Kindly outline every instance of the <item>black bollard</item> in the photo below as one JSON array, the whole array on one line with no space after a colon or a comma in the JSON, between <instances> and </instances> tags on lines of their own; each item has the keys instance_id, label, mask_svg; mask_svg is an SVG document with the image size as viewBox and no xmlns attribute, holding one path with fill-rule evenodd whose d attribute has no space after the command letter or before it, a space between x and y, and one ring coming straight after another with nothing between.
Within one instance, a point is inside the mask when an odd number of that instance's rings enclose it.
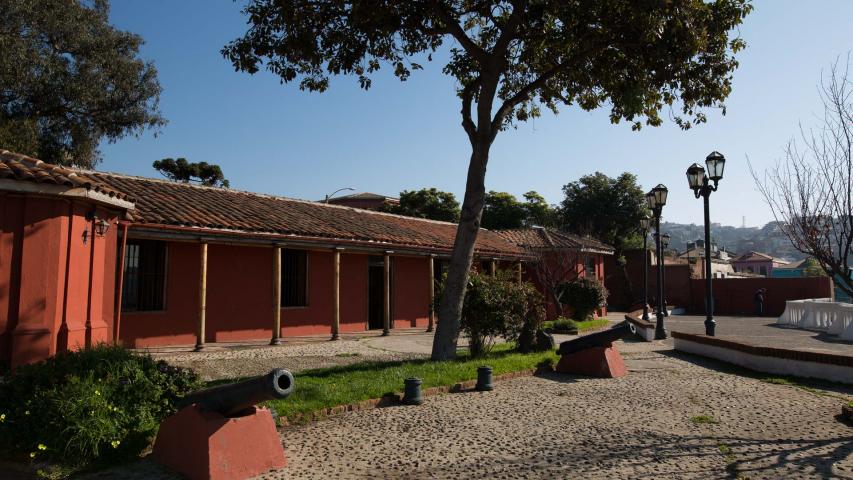
<instances>
[{"instance_id":1,"label":"black bollard","mask_svg":"<svg viewBox=\"0 0 853 480\"><path fill-rule=\"evenodd\" d=\"M403 403L409 405L419 405L423 403L421 388L422 380L416 377L411 377L404 380L404 392Z\"/></svg>"},{"instance_id":2,"label":"black bollard","mask_svg":"<svg viewBox=\"0 0 853 480\"><path fill-rule=\"evenodd\" d=\"M477 369L478 377L477 383L475 387L477 391L491 391L494 387L492 381L492 367L488 366L482 366Z\"/></svg>"}]
</instances>

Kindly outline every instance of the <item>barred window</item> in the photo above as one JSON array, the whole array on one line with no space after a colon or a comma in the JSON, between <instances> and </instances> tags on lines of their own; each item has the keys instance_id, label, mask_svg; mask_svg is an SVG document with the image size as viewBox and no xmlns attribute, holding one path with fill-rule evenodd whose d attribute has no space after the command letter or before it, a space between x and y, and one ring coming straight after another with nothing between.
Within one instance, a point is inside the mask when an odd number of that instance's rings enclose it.
<instances>
[{"instance_id":1,"label":"barred window","mask_svg":"<svg viewBox=\"0 0 853 480\"><path fill-rule=\"evenodd\" d=\"M307 252L303 250L282 249L282 262L281 279L282 283L281 294L281 305L284 307L303 307L308 305L307 298Z\"/></svg>"},{"instance_id":2,"label":"barred window","mask_svg":"<svg viewBox=\"0 0 853 480\"><path fill-rule=\"evenodd\" d=\"M128 240L126 246L124 264L124 277L121 304L122 311L156 311L163 310L165 306L165 290L167 246L163 241L150 241Z\"/></svg>"},{"instance_id":3,"label":"barred window","mask_svg":"<svg viewBox=\"0 0 853 480\"><path fill-rule=\"evenodd\" d=\"M586 255L585 258L585 266L584 264L585 272L585 276L592 277L597 277L596 270L596 259L594 255Z\"/></svg>"}]
</instances>

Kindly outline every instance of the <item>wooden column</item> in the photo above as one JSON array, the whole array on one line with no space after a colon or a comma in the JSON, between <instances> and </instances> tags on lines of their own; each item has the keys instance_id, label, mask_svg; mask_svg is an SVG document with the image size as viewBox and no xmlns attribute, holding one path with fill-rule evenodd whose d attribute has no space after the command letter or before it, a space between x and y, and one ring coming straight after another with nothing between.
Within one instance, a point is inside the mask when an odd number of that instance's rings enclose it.
<instances>
[{"instance_id":1,"label":"wooden column","mask_svg":"<svg viewBox=\"0 0 853 480\"><path fill-rule=\"evenodd\" d=\"M435 315L434 310L435 288L435 273L434 268L435 256L431 255L428 260L429 264L429 308L428 327L426 332L432 332L434 328L434 323Z\"/></svg>"},{"instance_id":2,"label":"wooden column","mask_svg":"<svg viewBox=\"0 0 853 480\"><path fill-rule=\"evenodd\" d=\"M516 279L519 284L523 284L523 270L522 263L520 260L516 265Z\"/></svg>"},{"instance_id":3,"label":"wooden column","mask_svg":"<svg viewBox=\"0 0 853 480\"><path fill-rule=\"evenodd\" d=\"M335 248L333 255L333 268L334 272L333 277L333 310L332 335L331 340L339 340L340 318L340 250Z\"/></svg>"},{"instance_id":4,"label":"wooden column","mask_svg":"<svg viewBox=\"0 0 853 480\"><path fill-rule=\"evenodd\" d=\"M384 275L383 282L384 286L383 315L383 336L388 336L390 333L390 291L391 287L390 276L390 255L387 251L384 255L383 267L384 271Z\"/></svg>"},{"instance_id":5,"label":"wooden column","mask_svg":"<svg viewBox=\"0 0 853 480\"><path fill-rule=\"evenodd\" d=\"M493 258L490 263L490 273L492 277L496 276L497 270L497 261Z\"/></svg>"},{"instance_id":6,"label":"wooden column","mask_svg":"<svg viewBox=\"0 0 853 480\"><path fill-rule=\"evenodd\" d=\"M274 253L273 266L273 327L271 345L281 345L281 291L281 247L275 246L273 249Z\"/></svg>"},{"instance_id":7,"label":"wooden column","mask_svg":"<svg viewBox=\"0 0 853 480\"><path fill-rule=\"evenodd\" d=\"M198 315L197 338L197 342L195 347L195 351L201 351L205 346L205 337L206 293L207 261L208 243L201 243L200 248L200 260L199 283L199 308Z\"/></svg>"}]
</instances>

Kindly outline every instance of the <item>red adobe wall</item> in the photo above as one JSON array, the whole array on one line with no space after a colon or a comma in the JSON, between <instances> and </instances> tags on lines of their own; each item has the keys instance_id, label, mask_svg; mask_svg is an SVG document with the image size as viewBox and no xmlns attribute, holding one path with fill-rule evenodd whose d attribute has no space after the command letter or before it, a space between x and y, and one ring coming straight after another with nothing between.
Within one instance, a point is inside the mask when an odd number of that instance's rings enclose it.
<instances>
[{"instance_id":1,"label":"red adobe wall","mask_svg":"<svg viewBox=\"0 0 853 480\"><path fill-rule=\"evenodd\" d=\"M393 328L401 328L426 327L428 323L429 307L429 257L394 257L393 263L394 269L392 279L394 283L392 305Z\"/></svg>"},{"instance_id":2,"label":"red adobe wall","mask_svg":"<svg viewBox=\"0 0 853 480\"><path fill-rule=\"evenodd\" d=\"M273 320L272 273L273 249L268 247L246 247L209 244L208 251L207 304L206 315L206 342L225 342L271 338ZM120 339L129 347L140 348L157 346L195 344L198 313L198 284L200 245L193 243L169 242L167 252L166 309L161 312L123 312ZM333 314L332 294L333 282L333 253L329 251L308 251L308 306L281 308L282 337L330 334ZM395 328L425 327L428 321L429 304L428 257L394 257L392 313ZM365 331L367 327L368 287L368 255L342 252L340 290L341 332Z\"/></svg>"},{"instance_id":3,"label":"red adobe wall","mask_svg":"<svg viewBox=\"0 0 853 480\"><path fill-rule=\"evenodd\" d=\"M755 292L760 288L766 288L765 301L765 316L779 316L784 312L786 300L793 300L813 298L829 298L832 294L832 283L829 277L800 277L796 278L735 278L713 279L712 287L715 300L715 315L751 315L754 311L754 305L753 300ZM705 280L699 279L691 280L694 294L690 308L693 313L704 313L704 302Z\"/></svg>"},{"instance_id":4,"label":"red adobe wall","mask_svg":"<svg viewBox=\"0 0 853 480\"><path fill-rule=\"evenodd\" d=\"M523 271L523 280L531 282L544 296L546 305L546 320L552 320L558 317L557 311L552 296L545 289L538 277L535 265L525 264ZM595 254L595 268L594 275L602 282L605 278L605 256L601 254ZM587 274L584 270L583 256L578 256L575 254L568 254L575 256L576 267L575 271L578 277L583 277ZM570 317L572 312L571 306L563 305L563 316ZM594 313L596 317L607 315L607 306ZM550 256L546 256L546 261L556 261Z\"/></svg>"},{"instance_id":5,"label":"red adobe wall","mask_svg":"<svg viewBox=\"0 0 853 480\"><path fill-rule=\"evenodd\" d=\"M0 324L0 360L13 366L41 360L57 352L109 341L109 325L113 312L113 299L104 296L104 280L114 274L105 258L109 251L108 245L116 240L115 214L86 203L71 202L66 199L14 194L0 195ZM109 222L111 227L104 236L93 235L93 221L85 219L88 212Z\"/></svg>"}]
</instances>

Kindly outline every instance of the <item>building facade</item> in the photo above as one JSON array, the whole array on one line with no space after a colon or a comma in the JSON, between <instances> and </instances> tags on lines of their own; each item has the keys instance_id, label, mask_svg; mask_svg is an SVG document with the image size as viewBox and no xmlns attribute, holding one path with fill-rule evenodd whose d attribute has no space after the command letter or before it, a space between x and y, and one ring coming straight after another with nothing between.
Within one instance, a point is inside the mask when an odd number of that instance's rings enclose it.
<instances>
[{"instance_id":1,"label":"building facade","mask_svg":"<svg viewBox=\"0 0 853 480\"><path fill-rule=\"evenodd\" d=\"M58 352L105 342L118 342L132 348L190 344L201 350L211 343L269 339L273 344L288 336L331 335L370 330L388 333L397 328L429 328L435 320L431 309L436 283L451 254L456 231L455 224L247 192L99 172L79 171L56 166L0 149L0 207L3 213L0 234L0 362L16 365L43 359ZM496 232L481 229L475 247L475 261L492 269L510 269L521 274L534 258L529 251ZM595 258L591 266L603 276L600 256Z\"/></svg>"}]
</instances>

